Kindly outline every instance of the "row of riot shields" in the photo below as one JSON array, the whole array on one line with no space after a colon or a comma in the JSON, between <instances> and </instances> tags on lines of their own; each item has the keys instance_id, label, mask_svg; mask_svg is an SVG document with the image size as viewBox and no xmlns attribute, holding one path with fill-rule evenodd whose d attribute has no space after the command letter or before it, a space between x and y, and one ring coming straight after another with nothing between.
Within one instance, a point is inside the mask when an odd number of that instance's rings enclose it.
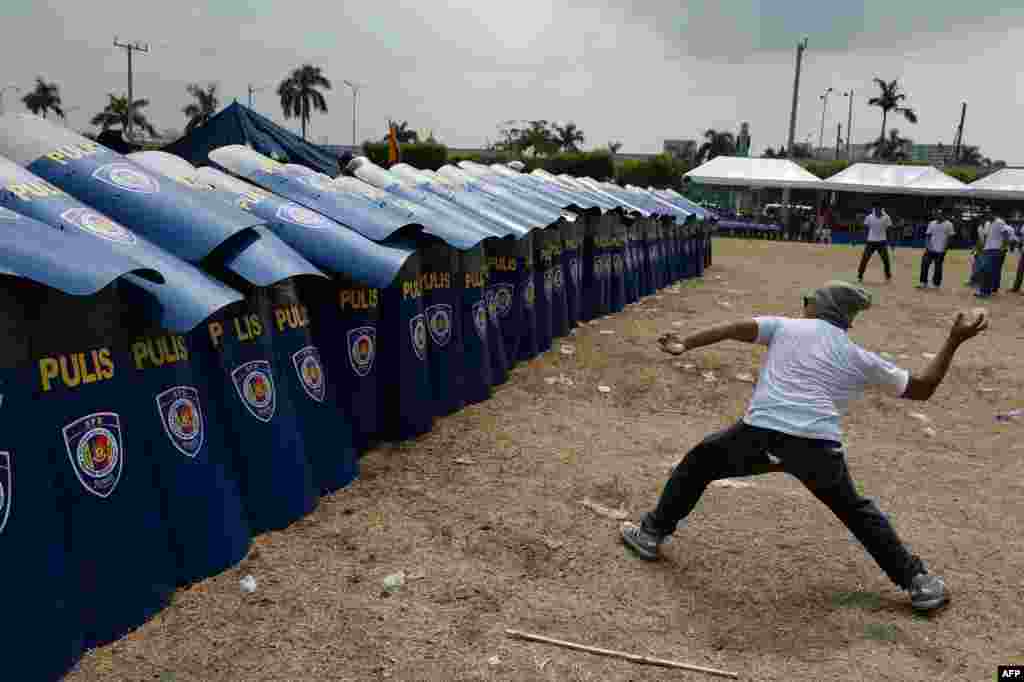
<instances>
[{"instance_id":1,"label":"row of riot shields","mask_svg":"<svg viewBox=\"0 0 1024 682\"><path fill-rule=\"evenodd\" d=\"M17 679L57 679L85 650L116 639L163 608L175 588L221 572L246 556L253 534L286 527L316 507L319 497L344 487L358 475L358 456L375 442L410 439L430 431L435 419L487 398L515 364L544 352L580 322L616 312L680 278L699 276L711 258L707 225L674 196L515 172L507 167L379 168L361 158L338 179L267 159L244 147L221 148L202 169L158 151L123 156L32 115L0 116L0 302L6 327L0 373L0 547L3 555L0 596L21 617L0 623L0 652Z\"/></svg>"}]
</instances>

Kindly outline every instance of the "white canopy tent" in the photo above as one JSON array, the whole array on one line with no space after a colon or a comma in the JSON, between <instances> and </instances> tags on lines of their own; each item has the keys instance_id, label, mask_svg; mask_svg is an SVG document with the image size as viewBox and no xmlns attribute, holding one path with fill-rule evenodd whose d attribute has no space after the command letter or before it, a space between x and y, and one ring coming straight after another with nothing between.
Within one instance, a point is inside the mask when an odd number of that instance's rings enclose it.
<instances>
[{"instance_id":1,"label":"white canopy tent","mask_svg":"<svg viewBox=\"0 0 1024 682\"><path fill-rule=\"evenodd\" d=\"M968 185L972 196L989 199L1020 200L1024 201L1024 168L1003 168Z\"/></svg>"},{"instance_id":2,"label":"white canopy tent","mask_svg":"<svg viewBox=\"0 0 1024 682\"><path fill-rule=\"evenodd\" d=\"M934 196L966 196L971 193L966 185L931 166L915 166L856 163L822 182L822 189L837 191L860 193L904 194Z\"/></svg>"},{"instance_id":3,"label":"white canopy tent","mask_svg":"<svg viewBox=\"0 0 1024 682\"><path fill-rule=\"evenodd\" d=\"M797 164L787 159L770 159L723 156L718 156L685 174L685 178L698 183L755 189L772 188L808 189L812 190L825 189L821 180Z\"/></svg>"}]
</instances>

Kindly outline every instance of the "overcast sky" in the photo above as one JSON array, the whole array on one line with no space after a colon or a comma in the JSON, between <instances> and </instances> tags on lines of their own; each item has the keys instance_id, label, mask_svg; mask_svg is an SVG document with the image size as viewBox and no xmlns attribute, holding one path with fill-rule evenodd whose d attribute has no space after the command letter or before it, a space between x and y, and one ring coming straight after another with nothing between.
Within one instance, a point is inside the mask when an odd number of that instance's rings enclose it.
<instances>
[{"instance_id":1,"label":"overcast sky","mask_svg":"<svg viewBox=\"0 0 1024 682\"><path fill-rule=\"evenodd\" d=\"M219 82L224 103L247 100L247 84L268 88L255 96L256 110L284 122L273 89L292 68L308 62L322 67L335 86L327 96L330 113L312 118L311 140L350 143L353 100L342 79L367 83L359 98L357 140L384 135L387 117L406 120L417 130L430 129L449 146L476 147L496 138L498 123L511 117L575 121L587 135L587 148L621 140L624 152L659 152L665 138L696 138L708 127L737 131L742 121L750 121L754 151L786 142L796 42L808 34L796 138L817 144L822 116L821 93L831 85L835 90L828 103L825 139L834 143L837 122L846 127L848 100L838 93L853 88L854 143L867 142L878 135L882 116L866 102L876 89L871 77L899 78L920 118L918 125L895 121L902 134L922 143L952 143L962 100L969 102L964 139L992 158L1024 165L1024 135L1020 135L1024 9L1002 9L1000 0L851 0L842 3L819 0L720 0L705 2L649 2L558 0L417 0L220 0L208 3L159 0L1 0L0 41L3 56L0 88L12 82L28 89L37 75L59 83L71 125L81 130L106 101L106 93L126 91L127 65L124 51L113 47L112 39L149 41L152 51L135 58L135 94L151 100L150 118L159 129L182 129L189 82ZM21 110L20 96L7 91L4 108Z\"/></svg>"}]
</instances>

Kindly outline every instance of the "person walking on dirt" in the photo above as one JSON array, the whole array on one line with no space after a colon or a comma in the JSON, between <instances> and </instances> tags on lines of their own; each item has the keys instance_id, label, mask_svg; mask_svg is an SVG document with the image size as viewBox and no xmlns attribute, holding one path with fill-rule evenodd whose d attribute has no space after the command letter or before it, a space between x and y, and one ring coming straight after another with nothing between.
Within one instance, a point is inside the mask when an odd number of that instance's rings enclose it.
<instances>
[{"instance_id":1,"label":"person walking on dirt","mask_svg":"<svg viewBox=\"0 0 1024 682\"><path fill-rule=\"evenodd\" d=\"M991 209L987 209L986 214L988 221L983 227L981 234L984 241L982 254L981 281L980 290L974 296L981 298L987 298L998 291L1001 285L1002 271L1007 247L1009 242L1016 238L1012 228L999 217L995 216Z\"/></svg>"},{"instance_id":2,"label":"person walking on dirt","mask_svg":"<svg viewBox=\"0 0 1024 682\"><path fill-rule=\"evenodd\" d=\"M756 387L745 416L735 425L711 435L689 451L673 471L654 509L642 515L638 523L624 522L620 534L623 542L645 560L658 559L659 548L693 509L709 483L718 479L783 471L796 477L844 523L894 583L908 592L913 609L937 610L949 600L943 579L927 571L924 562L906 548L885 516L871 500L862 497L850 476L842 443L840 419L849 401L859 396L865 387L875 384L892 395L912 400L928 400L941 383L959 346L988 328L984 314L969 322L961 312L957 317L942 348L921 375L913 375L855 344L846 334L856 315L871 306L872 294L863 287L840 281L831 281L804 297L804 318L760 317L716 326L681 339L671 332L658 339L662 351L676 355L729 339L768 346Z\"/></svg>"},{"instance_id":3,"label":"person walking on dirt","mask_svg":"<svg viewBox=\"0 0 1024 682\"><path fill-rule=\"evenodd\" d=\"M943 275L943 265L949 241L956 234L952 222L947 219L943 220L942 212L937 212L934 220L928 225L925 235L925 247L922 257L920 273L920 281L918 288L927 288L928 284L929 271L934 263L933 285L936 289L941 286Z\"/></svg>"},{"instance_id":4,"label":"person walking on dirt","mask_svg":"<svg viewBox=\"0 0 1024 682\"><path fill-rule=\"evenodd\" d=\"M864 222L867 232L865 246L858 269L858 281L863 283L863 276L871 256L877 251L880 255L883 263L886 281L891 281L891 267L888 246L887 231L892 225L892 220L882 209L880 204L876 202Z\"/></svg>"}]
</instances>

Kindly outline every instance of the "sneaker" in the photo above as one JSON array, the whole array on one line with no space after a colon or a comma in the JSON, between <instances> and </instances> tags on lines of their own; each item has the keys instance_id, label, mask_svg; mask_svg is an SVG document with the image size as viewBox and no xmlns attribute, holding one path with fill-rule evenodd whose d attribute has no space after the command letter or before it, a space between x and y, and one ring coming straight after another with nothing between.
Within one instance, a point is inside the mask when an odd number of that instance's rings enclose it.
<instances>
[{"instance_id":1,"label":"sneaker","mask_svg":"<svg viewBox=\"0 0 1024 682\"><path fill-rule=\"evenodd\" d=\"M916 284L915 288L920 289L927 289L928 287L929 286L925 283L921 283L917 285Z\"/></svg>"},{"instance_id":2,"label":"sneaker","mask_svg":"<svg viewBox=\"0 0 1024 682\"><path fill-rule=\"evenodd\" d=\"M944 582L941 577L928 573L920 573L914 577L908 591L910 595L912 608L916 610L927 611L938 609L948 603L949 598Z\"/></svg>"},{"instance_id":3,"label":"sneaker","mask_svg":"<svg viewBox=\"0 0 1024 682\"><path fill-rule=\"evenodd\" d=\"M621 536L624 543L638 554L642 559L650 561L657 560L659 556L658 550L661 543L665 540L664 536L653 534L643 530L642 525L626 521L621 527Z\"/></svg>"}]
</instances>

